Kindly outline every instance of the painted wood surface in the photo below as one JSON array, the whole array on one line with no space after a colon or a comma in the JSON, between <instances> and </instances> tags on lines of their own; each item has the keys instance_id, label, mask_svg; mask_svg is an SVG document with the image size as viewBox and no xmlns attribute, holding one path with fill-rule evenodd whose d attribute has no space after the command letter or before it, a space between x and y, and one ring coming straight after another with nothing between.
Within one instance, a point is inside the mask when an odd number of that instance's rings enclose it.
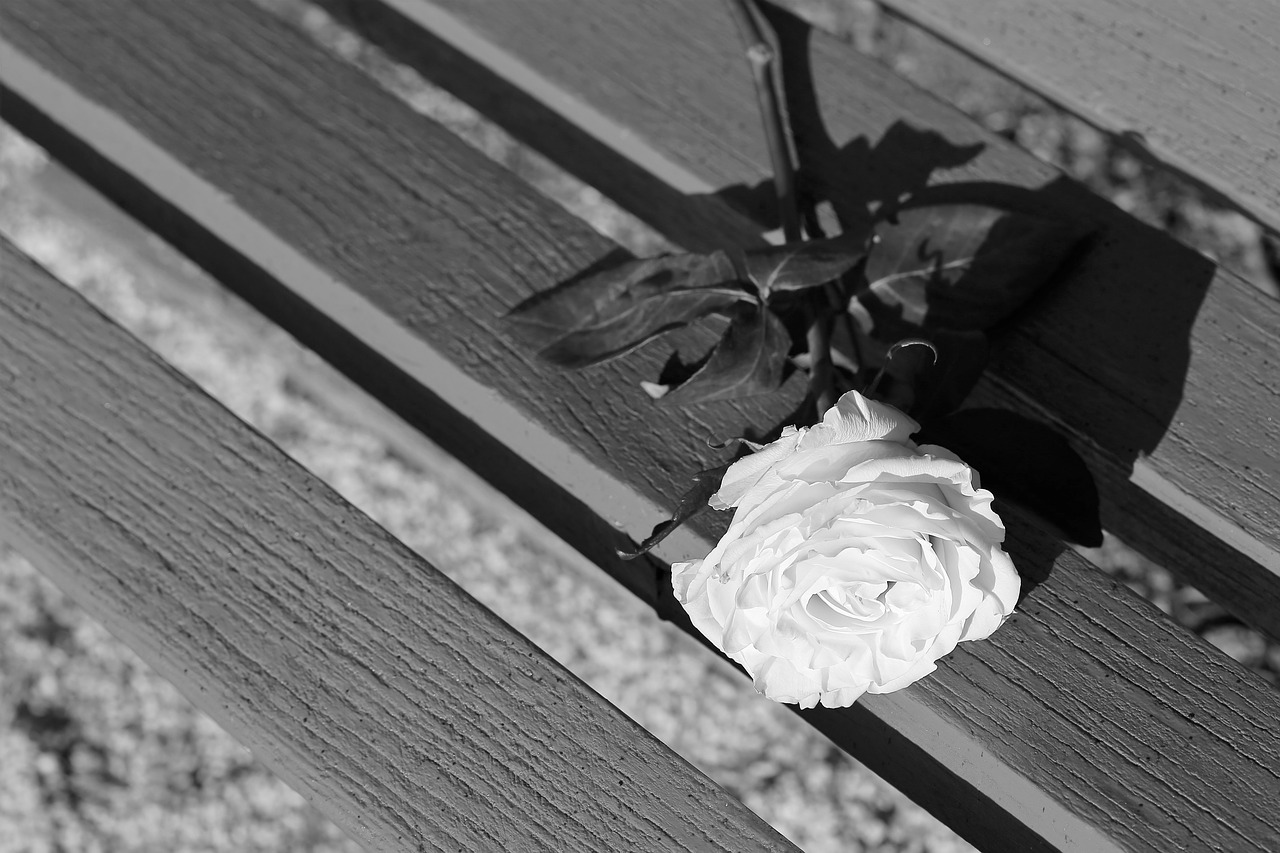
<instances>
[{"instance_id":1,"label":"painted wood surface","mask_svg":"<svg viewBox=\"0 0 1280 853\"><path fill-rule=\"evenodd\" d=\"M0 245L0 531L65 590L299 791L305 794L370 850L525 850L778 851L795 849L771 828L342 498L7 243Z\"/></svg>"},{"instance_id":2,"label":"painted wood surface","mask_svg":"<svg viewBox=\"0 0 1280 853\"><path fill-rule=\"evenodd\" d=\"M776 425L799 397L794 385L778 400L744 401L681 412L651 406L635 387L663 358L656 351L591 372L565 375L529 361L495 331L495 317L527 294L545 288L610 251L609 245L510 176L246 3L97 1L9 3L0 13L9 40L0 66L12 81L18 68L40 84L37 105L7 98L12 115L137 215L470 464L672 618L677 618L660 566L610 563L604 552L648 531L689 472L707 462L706 438ZM932 678L896 695L871 698L850 710L807 713L804 717L984 848L1082 850L1265 849L1276 836L1280 751L1267 723L1280 715L1280 699L1258 680L1095 571L1018 514L1009 511L1010 548L1030 587L1019 613L991 641L960 649ZM666 558L706 551L717 530L704 524L672 542Z\"/></svg>"},{"instance_id":3,"label":"painted wood surface","mask_svg":"<svg viewBox=\"0 0 1280 853\"><path fill-rule=\"evenodd\" d=\"M1095 0L1058 4L1043 0L882 0L883 5L1124 141L1138 154L1161 161L1213 190L1275 230L1280 225L1280 7L1267 0L1233 0L1219 5L1189 0ZM847 32L856 0L770 0L807 16L837 32Z\"/></svg>"},{"instance_id":4,"label":"painted wood surface","mask_svg":"<svg viewBox=\"0 0 1280 853\"><path fill-rule=\"evenodd\" d=\"M816 93L834 145L827 164L856 190L872 189L881 199L940 182L1002 182L1034 192L1034 205L1098 226L1101 237L1082 261L1012 328L973 403L1013 408L1066 430L1094 471L1102 493L1104 525L1271 636L1280 638L1280 388L1271 369L1280 359L1280 304L1161 233L1140 224L1037 159L831 38L818 34L812 46ZM387 0L381 3L322 0L320 4L502 123L508 129L657 227L676 243L695 248L747 242L735 196L711 193L764 181L769 168L750 82L736 32L721 2L596 0L589 18L576 13L574 0L487 0ZM999 198L988 186L976 192ZM870 159L866 149L884 143Z\"/></svg>"}]
</instances>

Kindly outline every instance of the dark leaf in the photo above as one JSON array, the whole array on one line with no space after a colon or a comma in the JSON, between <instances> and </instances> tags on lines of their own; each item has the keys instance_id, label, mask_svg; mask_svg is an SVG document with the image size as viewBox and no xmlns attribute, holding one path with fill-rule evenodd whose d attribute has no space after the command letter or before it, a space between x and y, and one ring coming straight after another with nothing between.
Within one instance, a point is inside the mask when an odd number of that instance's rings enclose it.
<instances>
[{"instance_id":1,"label":"dark leaf","mask_svg":"<svg viewBox=\"0 0 1280 853\"><path fill-rule=\"evenodd\" d=\"M856 298L855 314L866 312L875 325L872 334L883 342L933 329L984 330L1010 315L1051 277L1086 231L1072 223L974 204L948 204L899 210L896 223L883 223L876 229L880 240L870 252L865 273L870 287Z\"/></svg>"},{"instance_id":2,"label":"dark leaf","mask_svg":"<svg viewBox=\"0 0 1280 853\"><path fill-rule=\"evenodd\" d=\"M772 391L781 385L791 342L790 336L780 319L771 310L740 306L727 329L705 363L686 381L661 398L660 403L683 405L735 398L743 398Z\"/></svg>"},{"instance_id":3,"label":"dark leaf","mask_svg":"<svg viewBox=\"0 0 1280 853\"><path fill-rule=\"evenodd\" d=\"M916 438L921 443L938 444L950 450L979 472L982 486L993 492L997 498L1021 505L1058 528L1065 539L1091 548L1102 543L1098 490L1093 477L1086 465L1061 434L1044 424L1007 410L971 409L958 412L921 431Z\"/></svg>"},{"instance_id":4,"label":"dark leaf","mask_svg":"<svg viewBox=\"0 0 1280 853\"><path fill-rule=\"evenodd\" d=\"M798 290L821 285L838 278L858 264L867 254L870 234L865 232L842 234L836 237L822 240L796 242L747 253L745 263L748 275L756 285L762 300L774 292Z\"/></svg>"},{"instance_id":5,"label":"dark leaf","mask_svg":"<svg viewBox=\"0 0 1280 853\"><path fill-rule=\"evenodd\" d=\"M751 297L736 284L737 275L727 255L719 251L709 255L686 254L631 261L584 276L526 300L502 319L513 336L541 357L563 367L579 368L620 356L657 336Z\"/></svg>"},{"instance_id":6,"label":"dark leaf","mask_svg":"<svg viewBox=\"0 0 1280 853\"><path fill-rule=\"evenodd\" d=\"M913 386L914 397L906 411L922 423L929 423L958 409L981 376L989 359L990 345L986 334L980 331L939 330L930 334L937 351L937 361L933 368L919 376Z\"/></svg>"},{"instance_id":7,"label":"dark leaf","mask_svg":"<svg viewBox=\"0 0 1280 853\"><path fill-rule=\"evenodd\" d=\"M623 560L630 560L645 554L692 517L709 508L708 501L718 490L732 461L716 467L700 471L694 475L694 484L681 498L674 516L670 519L655 526L650 536L641 543L636 550L630 552L619 549L617 553Z\"/></svg>"},{"instance_id":8,"label":"dark leaf","mask_svg":"<svg viewBox=\"0 0 1280 853\"><path fill-rule=\"evenodd\" d=\"M888 349L884 363L866 390L865 395L884 402L908 413L916 397L916 389L922 378L936 365L939 355L937 347L930 341L919 338L908 338L897 342Z\"/></svg>"},{"instance_id":9,"label":"dark leaf","mask_svg":"<svg viewBox=\"0 0 1280 853\"><path fill-rule=\"evenodd\" d=\"M928 424L958 409L980 377L988 361L990 347L986 334L978 331L939 330L930 333L927 347L902 347L902 341L890 348L882 360L877 358L878 368L871 364L861 373L863 383L866 376L874 376L864 393L895 406L923 424Z\"/></svg>"}]
</instances>

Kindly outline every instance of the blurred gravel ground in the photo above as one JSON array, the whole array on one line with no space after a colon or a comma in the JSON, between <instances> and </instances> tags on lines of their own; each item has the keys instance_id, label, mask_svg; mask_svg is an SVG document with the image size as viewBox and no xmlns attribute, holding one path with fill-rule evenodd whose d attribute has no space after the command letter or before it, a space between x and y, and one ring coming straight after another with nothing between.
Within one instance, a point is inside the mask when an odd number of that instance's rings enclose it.
<instances>
[{"instance_id":1,"label":"blurred gravel ground","mask_svg":"<svg viewBox=\"0 0 1280 853\"><path fill-rule=\"evenodd\" d=\"M0 230L175 365L660 738L809 851L954 851L972 848L780 707L757 697L746 679L649 611L452 460L404 427L385 420L380 407L161 244L118 215L10 132L0 137ZM0 551L0 853L107 851L343 851L357 848L234 742L11 551Z\"/></svg>"}]
</instances>

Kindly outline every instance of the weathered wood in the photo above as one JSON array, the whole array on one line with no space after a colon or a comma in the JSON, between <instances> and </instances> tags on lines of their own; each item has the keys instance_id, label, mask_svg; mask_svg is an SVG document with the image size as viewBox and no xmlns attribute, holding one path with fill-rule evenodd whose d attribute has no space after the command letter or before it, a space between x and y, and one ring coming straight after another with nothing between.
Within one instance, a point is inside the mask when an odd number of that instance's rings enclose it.
<instances>
[{"instance_id":1,"label":"weathered wood","mask_svg":"<svg viewBox=\"0 0 1280 853\"><path fill-rule=\"evenodd\" d=\"M1280 362L1280 305L1173 240L1141 224L1031 156L835 40L818 35L812 43L817 92L830 133L846 153L834 163L886 197L936 181L997 181L1035 190L1045 208L1100 227L1103 237L1044 302L1021 317L972 402L1011 407L1053 423L1070 433L1100 481L1105 525L1272 637L1280 637L1280 419L1267 417L1280 407L1280 392L1270 366ZM597 1L590 16L577 14L573 0L466 2L462 0L320 0L320 4L479 108L488 109L511 131L647 220L674 241L695 248L724 244L725 227L705 224L716 203L736 232L740 213L705 192L765 180L769 167L740 45L722 3ZM900 145L869 168L851 140L860 138ZM946 139L928 142L900 123L905 119ZM684 209L671 193L686 194ZM572 137L564 126L585 128ZM644 183L637 168L656 179Z\"/></svg>"},{"instance_id":2,"label":"weathered wood","mask_svg":"<svg viewBox=\"0 0 1280 853\"><path fill-rule=\"evenodd\" d=\"M939 0L881 0L882 4L1129 144L1136 153L1161 161L1216 192L1272 228L1280 229L1280 74L1280 7L1266 0L1236 0L1224 6L1185 0L1090 0L1066 4L1037 0L1002 0L962 3ZM792 9L837 32L846 31L855 0L769 0Z\"/></svg>"},{"instance_id":3,"label":"weathered wood","mask_svg":"<svg viewBox=\"0 0 1280 853\"><path fill-rule=\"evenodd\" d=\"M775 831L434 569L48 274L0 243L0 531L81 604L369 850L795 850Z\"/></svg>"},{"instance_id":4,"label":"weathered wood","mask_svg":"<svg viewBox=\"0 0 1280 853\"><path fill-rule=\"evenodd\" d=\"M661 573L604 559L612 545L646 534L688 473L707 462L706 438L777 425L801 392L680 412L652 406L635 386L662 361L659 351L570 376L529 361L495 331L495 317L520 299L569 275L609 250L605 242L485 159L246 3L35 1L6 4L0 15L8 39L0 65L11 93L20 77L31 85L5 107L76 168L396 409L474 466L580 549L593 554L622 580L652 599L666 588ZM1166 850L1184 848L1265 849L1275 836L1280 753L1266 723L1280 715L1280 698L1247 672L1191 637L1010 512L1012 553L1028 579L1048 578L1030 590L1020 613L993 640L955 653L936 676L902 693L806 718L986 849ZM716 530L702 525L669 543L668 558L706 550Z\"/></svg>"}]
</instances>

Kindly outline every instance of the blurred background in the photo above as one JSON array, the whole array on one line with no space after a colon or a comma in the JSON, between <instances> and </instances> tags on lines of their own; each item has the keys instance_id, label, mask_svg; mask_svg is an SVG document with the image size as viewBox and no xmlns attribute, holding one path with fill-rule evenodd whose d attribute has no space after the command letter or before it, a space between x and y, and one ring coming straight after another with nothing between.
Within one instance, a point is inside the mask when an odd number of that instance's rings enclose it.
<instances>
[{"instance_id":1,"label":"blurred background","mask_svg":"<svg viewBox=\"0 0 1280 853\"><path fill-rule=\"evenodd\" d=\"M758 698L745 679L644 607L483 483L62 169L9 127L0 124L0 231L345 496L807 851L952 851L973 849L781 707ZM76 853L87 851L352 851L358 848L49 583L17 553L0 541L0 853ZM1151 170L1106 137L869 4L856 7L856 45L1144 220L1165 230L1276 296L1279 250L1275 239L1239 213L1220 208L1173 176ZM299 0L259 1L634 252L649 255L665 246L652 232L473 113ZM1114 539L1086 555L1229 654L1277 684L1280 651Z\"/></svg>"}]
</instances>

